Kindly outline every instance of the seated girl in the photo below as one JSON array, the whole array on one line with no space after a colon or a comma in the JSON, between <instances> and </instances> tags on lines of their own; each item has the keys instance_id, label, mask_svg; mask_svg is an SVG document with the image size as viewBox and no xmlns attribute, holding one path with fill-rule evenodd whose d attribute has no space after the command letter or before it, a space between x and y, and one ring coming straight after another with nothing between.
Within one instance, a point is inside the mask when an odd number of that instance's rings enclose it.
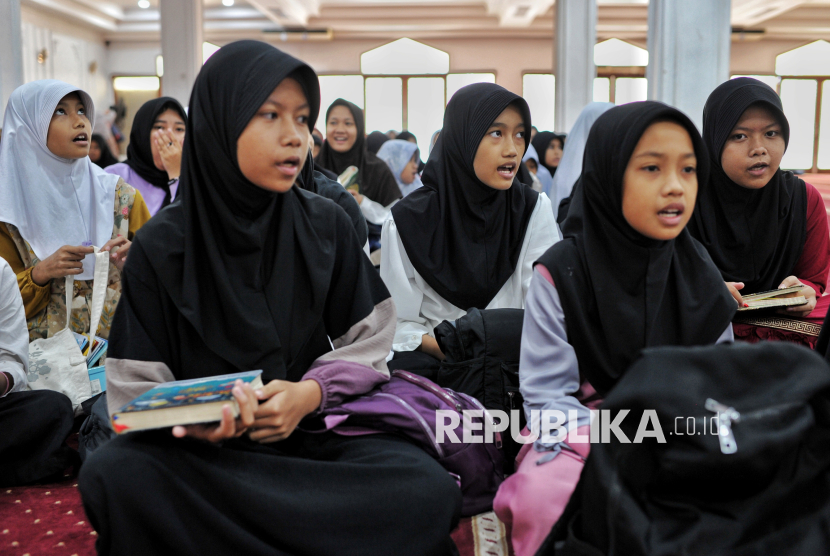
<instances>
[{"instance_id":1,"label":"seated girl","mask_svg":"<svg viewBox=\"0 0 830 556\"><path fill-rule=\"evenodd\" d=\"M532 144L530 144L523 158L523 160L531 176L530 176L533 183L533 189L536 191L542 191L548 194L551 188L552 180L550 173L545 167L540 164L538 154Z\"/></svg>"},{"instance_id":2,"label":"seated girl","mask_svg":"<svg viewBox=\"0 0 830 556\"><path fill-rule=\"evenodd\" d=\"M108 167L106 171L120 176L142 193L152 216L168 205L176 196L181 168L182 147L185 135L185 129L187 118L184 109L178 101L171 97L160 97L146 102L138 110L133 121L127 153L127 161Z\"/></svg>"},{"instance_id":3,"label":"seated girl","mask_svg":"<svg viewBox=\"0 0 830 556\"><path fill-rule=\"evenodd\" d=\"M89 153L90 160L98 166L103 169L118 163L118 159L113 155L105 138L99 134L92 134L91 139Z\"/></svg>"},{"instance_id":4,"label":"seated girl","mask_svg":"<svg viewBox=\"0 0 830 556\"><path fill-rule=\"evenodd\" d=\"M389 289L398 311L398 323L393 344L397 360L421 352L417 364L405 367L434 378L443 355L434 337L434 328L445 320L453 321L465 315L469 309L523 308L532 273L532 263L559 239L548 198L517 181L516 175L527 145L526 134L531 126L529 109L525 100L495 84L475 84L460 89L447 106L443 128L422 177L424 185L393 207L392 218L383 225L382 239L381 276Z\"/></svg>"},{"instance_id":5,"label":"seated girl","mask_svg":"<svg viewBox=\"0 0 830 556\"><path fill-rule=\"evenodd\" d=\"M0 146L0 256L8 262L16 276L24 303L30 339L49 337L66 327L65 276L73 275L75 279L75 296L70 325L75 332L84 333L89 330L89 310L95 261L92 245L112 252L105 303L97 335L106 339L121 290L120 276L134 233L151 217L141 195L120 177L107 173L89 160L88 154L95 113L89 94L68 84L53 80L41 80L25 84L12 92L4 119L5 136Z\"/></svg>"},{"instance_id":6,"label":"seated girl","mask_svg":"<svg viewBox=\"0 0 830 556\"><path fill-rule=\"evenodd\" d=\"M64 443L73 426L74 414L71 401L63 394L47 390L28 391L27 375L29 364L28 346L29 342L24 309L15 274L5 260L0 257L0 428L4 431L0 438L0 487L15 486L39 481L63 479L62 474L71 464L78 462L78 454Z\"/></svg>"},{"instance_id":7,"label":"seated girl","mask_svg":"<svg viewBox=\"0 0 830 556\"><path fill-rule=\"evenodd\" d=\"M394 176L401 193L405 197L413 191L422 186L421 177L417 174L420 162L420 154L417 144L404 140L396 139L387 141L381 146L376 155L388 165Z\"/></svg>"},{"instance_id":8,"label":"seated girl","mask_svg":"<svg viewBox=\"0 0 830 556\"><path fill-rule=\"evenodd\" d=\"M830 238L824 201L816 189L790 172L781 171L780 165L789 140L789 127L779 96L767 85L752 78L737 78L723 83L711 93L704 109L703 136L712 168L711 185L702 192L693 218L689 225L690 232L706 247L739 304L744 303L740 295L800 285L800 292L808 301L807 305L778 310L779 317L758 316L755 312L740 313L735 326L735 336L742 340L783 339L814 346L830 300L817 302L825 291L830 263Z\"/></svg>"},{"instance_id":9,"label":"seated girl","mask_svg":"<svg viewBox=\"0 0 830 556\"><path fill-rule=\"evenodd\" d=\"M540 162L548 171L554 178L562 158L565 144L565 135L547 131L536 133L531 142L540 158Z\"/></svg>"},{"instance_id":10,"label":"seated girl","mask_svg":"<svg viewBox=\"0 0 830 556\"><path fill-rule=\"evenodd\" d=\"M352 192L369 224L381 225L388 216L391 205L403 197L394 176L386 164L366 149L365 127L363 111L358 106L342 99L336 99L326 112L326 138L315 161L316 165L340 175L350 166L358 167L359 192Z\"/></svg>"},{"instance_id":11,"label":"seated girl","mask_svg":"<svg viewBox=\"0 0 830 556\"><path fill-rule=\"evenodd\" d=\"M536 264L525 311L520 366L520 386L530 427L539 431L541 417L532 410L576 411L576 421L565 421L563 427L584 437L581 441L572 435L566 440L542 435L534 444L525 444L517 459L519 470L502 484L494 502L495 514L512 529L513 546L517 556L533 555L561 514L577 482L590 445L586 443L590 419L589 407L610 390L644 347L671 345L706 345L733 339L730 321L738 308L704 248L685 229L695 205L699 185L705 189L708 170L705 148L693 123L679 111L657 102L639 102L613 108L598 118L588 137L582 174L563 231L564 239L545 253Z\"/></svg>"},{"instance_id":12,"label":"seated girl","mask_svg":"<svg viewBox=\"0 0 830 556\"><path fill-rule=\"evenodd\" d=\"M309 66L261 41L239 41L223 47L205 63L194 85L180 188L181 199L153 218L134 242L124 276L124 294L115 318L107 374L110 413L157 383L261 368L265 386L255 392L239 381L233 392L241 411L235 420L228 406L220 423L123 434L93 453L82 468L79 483L86 511L98 534L98 554L390 555L450 555L454 549L449 534L460 514L461 493L455 481L433 458L405 439L385 434L349 437L330 433L306 433L296 427L305 416L366 392L390 377L385 362L394 330L395 308L386 288L362 251L350 219L335 203L294 186L308 154L308 137L319 110L319 79Z\"/></svg>"}]
</instances>

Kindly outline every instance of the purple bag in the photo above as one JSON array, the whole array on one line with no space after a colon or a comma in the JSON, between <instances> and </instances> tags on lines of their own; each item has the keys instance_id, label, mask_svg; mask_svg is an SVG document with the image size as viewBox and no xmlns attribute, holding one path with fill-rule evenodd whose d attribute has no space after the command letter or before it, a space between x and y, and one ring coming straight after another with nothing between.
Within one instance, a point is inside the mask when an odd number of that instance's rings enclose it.
<instances>
[{"instance_id":1,"label":"purple bag","mask_svg":"<svg viewBox=\"0 0 830 556\"><path fill-rule=\"evenodd\" d=\"M342 435L359 435L379 433L392 433L402 435L423 449L439 462L449 473L455 476L462 491L462 516L473 516L491 510L496 491L504 479L503 472L504 457L501 447L501 434L495 431L493 443L455 443L446 438L440 445L436 439L436 410L452 411L459 415L459 425L453 429L458 440L463 440L463 421L460 417L463 410L480 410L484 416L485 409L479 401L467 395L443 388L423 377L404 371L393 371L391 379L366 394L324 411L315 421L322 424L321 428L309 429L309 421L303 422L303 430L314 432L329 430ZM482 418L472 418L472 423L481 423L483 430L475 432L476 436L484 436Z\"/></svg>"}]
</instances>

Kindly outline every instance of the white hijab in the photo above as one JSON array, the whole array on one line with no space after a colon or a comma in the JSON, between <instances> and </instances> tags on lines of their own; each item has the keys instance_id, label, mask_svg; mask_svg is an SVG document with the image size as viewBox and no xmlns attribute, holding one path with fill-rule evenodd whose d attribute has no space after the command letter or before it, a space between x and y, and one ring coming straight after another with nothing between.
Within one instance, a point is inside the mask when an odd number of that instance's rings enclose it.
<instances>
[{"instance_id":1,"label":"white hijab","mask_svg":"<svg viewBox=\"0 0 830 556\"><path fill-rule=\"evenodd\" d=\"M568 134L561 161L553 178L550 195L553 206L554 216L558 213L559 205L562 199L569 197L574 185L582 173L582 162L589 132L595 121L606 111L614 107L614 103L602 102L592 102L585 106Z\"/></svg>"},{"instance_id":2,"label":"white hijab","mask_svg":"<svg viewBox=\"0 0 830 556\"><path fill-rule=\"evenodd\" d=\"M550 197L550 195L552 184L552 178L548 169L540 163L540 160L537 152L533 145L529 143L524 157L523 158L523 162L527 162L527 160L532 159L534 160L537 166L537 171L535 175L542 187L541 191Z\"/></svg>"},{"instance_id":3,"label":"white hijab","mask_svg":"<svg viewBox=\"0 0 830 556\"><path fill-rule=\"evenodd\" d=\"M56 156L47 148L47 134L52 116L59 101L69 93L78 92L91 124L86 131L91 138L94 122L94 107L88 93L58 80L38 80L19 87L11 94L3 121L3 135L0 144L0 221L16 226L39 259L43 260L64 245L94 245L100 247L113 237L115 189L119 176L106 173L87 158L67 159ZM84 258L82 273L75 279L88 280L94 276L95 254Z\"/></svg>"},{"instance_id":4,"label":"white hijab","mask_svg":"<svg viewBox=\"0 0 830 556\"><path fill-rule=\"evenodd\" d=\"M401 178L401 174L418 149L418 146L408 141L395 139L387 141L380 147L377 156L387 164L392 172L404 198L410 193L423 185L420 176L416 175L414 181L409 184L404 183Z\"/></svg>"}]
</instances>

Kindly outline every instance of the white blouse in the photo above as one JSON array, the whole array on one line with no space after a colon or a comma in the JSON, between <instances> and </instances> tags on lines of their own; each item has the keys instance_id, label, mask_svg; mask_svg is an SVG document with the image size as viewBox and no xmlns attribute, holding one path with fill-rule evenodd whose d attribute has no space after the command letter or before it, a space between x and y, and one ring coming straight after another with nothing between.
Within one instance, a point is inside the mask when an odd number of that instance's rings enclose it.
<instances>
[{"instance_id":1,"label":"white blouse","mask_svg":"<svg viewBox=\"0 0 830 556\"><path fill-rule=\"evenodd\" d=\"M9 265L4 259L0 258L0 372L7 372L13 377L14 386L10 392L17 392L27 389L28 351L29 337L23 302L17 282L17 278Z\"/></svg>"},{"instance_id":2,"label":"white blouse","mask_svg":"<svg viewBox=\"0 0 830 556\"><path fill-rule=\"evenodd\" d=\"M445 320L453 321L466 315L466 311L450 303L437 293L423 278L412 265L404 247L393 217L385 221L382 229L380 274L391 294L397 310L397 326L392 348L399 352L416 350L421 344L423 334L434 336L434 328ZM548 249L561 238L554 219L550 199L544 194L540 194L527 228L517 265L514 272L487 306L486 309L506 308L524 308L524 301L533 273L533 263Z\"/></svg>"},{"instance_id":3,"label":"white blouse","mask_svg":"<svg viewBox=\"0 0 830 556\"><path fill-rule=\"evenodd\" d=\"M399 201L395 200L387 206L380 205L381 204L370 199L364 195L359 205L362 213L367 222L378 225L382 225L386 220L391 219L391 208Z\"/></svg>"}]
</instances>

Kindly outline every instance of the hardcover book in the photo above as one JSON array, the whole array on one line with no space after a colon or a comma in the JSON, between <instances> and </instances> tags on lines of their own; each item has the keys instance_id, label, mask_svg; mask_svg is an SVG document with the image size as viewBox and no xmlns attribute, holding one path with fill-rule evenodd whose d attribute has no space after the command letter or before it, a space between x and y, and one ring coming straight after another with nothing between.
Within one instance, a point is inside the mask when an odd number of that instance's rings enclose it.
<instances>
[{"instance_id":1,"label":"hardcover book","mask_svg":"<svg viewBox=\"0 0 830 556\"><path fill-rule=\"evenodd\" d=\"M175 381L158 385L125 405L113 414L112 421L113 429L118 433L202 423L217 422L221 420L223 405L230 405L235 418L239 415L239 407L232 393L232 389L237 379L247 382L253 389L262 388L261 370L196 379Z\"/></svg>"}]
</instances>

